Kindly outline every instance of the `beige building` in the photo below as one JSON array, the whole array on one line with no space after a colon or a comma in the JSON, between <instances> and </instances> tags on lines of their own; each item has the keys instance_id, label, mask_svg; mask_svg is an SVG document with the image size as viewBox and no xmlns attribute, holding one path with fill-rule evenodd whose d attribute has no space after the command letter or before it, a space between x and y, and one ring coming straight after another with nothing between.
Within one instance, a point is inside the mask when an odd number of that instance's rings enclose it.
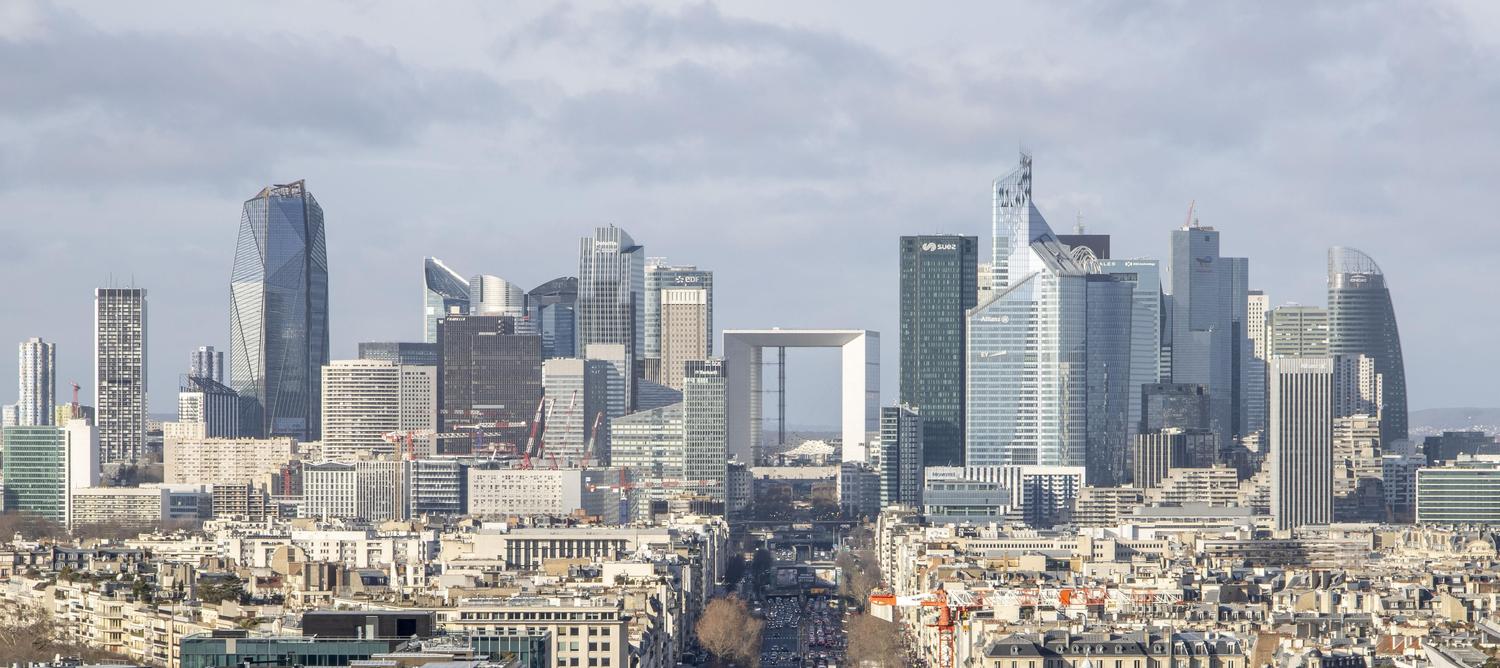
<instances>
[{"instance_id":1,"label":"beige building","mask_svg":"<svg viewBox=\"0 0 1500 668\"><path fill-rule=\"evenodd\" d=\"M586 514L598 516L606 523L620 522L618 476L605 469L516 469L471 467L468 471L468 514L491 518L514 516L565 516L581 510Z\"/></svg>"},{"instance_id":2,"label":"beige building","mask_svg":"<svg viewBox=\"0 0 1500 668\"><path fill-rule=\"evenodd\" d=\"M72 498L71 529L93 525L148 528L160 524L168 515L169 490L161 487L88 487L71 490Z\"/></svg>"},{"instance_id":3,"label":"beige building","mask_svg":"<svg viewBox=\"0 0 1500 668\"><path fill-rule=\"evenodd\" d=\"M660 318L661 365L660 375L662 384L679 390L683 388L685 362L706 359L710 356L707 326L709 317L708 292L700 289L663 289L661 293Z\"/></svg>"},{"instance_id":4,"label":"beige building","mask_svg":"<svg viewBox=\"0 0 1500 668\"><path fill-rule=\"evenodd\" d=\"M427 432L437 429L436 368L429 366L407 366L384 360L336 360L322 368L322 456L332 459L348 459L363 455L395 454L397 445L386 439L387 434L406 431ZM426 445L432 441L425 438L412 442Z\"/></svg>"},{"instance_id":5,"label":"beige building","mask_svg":"<svg viewBox=\"0 0 1500 668\"><path fill-rule=\"evenodd\" d=\"M164 483L219 484L241 484L279 473L282 467L295 458L296 444L291 437L278 437L266 439L242 438L174 438L169 436L164 439Z\"/></svg>"}]
</instances>

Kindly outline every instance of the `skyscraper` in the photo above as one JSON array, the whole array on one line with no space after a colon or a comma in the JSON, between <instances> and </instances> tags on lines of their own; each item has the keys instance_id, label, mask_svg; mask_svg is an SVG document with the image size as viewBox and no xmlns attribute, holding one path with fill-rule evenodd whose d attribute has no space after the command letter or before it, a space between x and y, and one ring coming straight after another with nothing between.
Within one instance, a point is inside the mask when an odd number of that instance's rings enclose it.
<instances>
[{"instance_id":1,"label":"skyscraper","mask_svg":"<svg viewBox=\"0 0 1500 668\"><path fill-rule=\"evenodd\" d=\"M1374 359L1375 369L1382 377L1383 409L1381 420L1381 436L1384 446L1388 447L1393 440L1408 438L1408 413L1403 359L1397 323L1389 292L1380 268L1370 257L1353 248L1333 247L1328 254L1329 351L1335 355L1362 354Z\"/></svg>"},{"instance_id":2,"label":"skyscraper","mask_svg":"<svg viewBox=\"0 0 1500 668\"><path fill-rule=\"evenodd\" d=\"M721 360L697 360L686 362L683 392L684 474L688 481L687 490L720 503L726 500L725 480L727 473L728 432L727 428L725 366Z\"/></svg>"},{"instance_id":3,"label":"skyscraper","mask_svg":"<svg viewBox=\"0 0 1500 668\"><path fill-rule=\"evenodd\" d=\"M530 425L542 396L541 336L515 334L512 318L497 316L449 316L439 323L439 335L443 357L439 372L439 418L442 431L477 430L485 443L505 443L513 446L523 444L528 431L526 427L500 426L506 424ZM472 442L439 444L440 452L459 453L468 448Z\"/></svg>"},{"instance_id":4,"label":"skyscraper","mask_svg":"<svg viewBox=\"0 0 1500 668\"><path fill-rule=\"evenodd\" d=\"M1086 389L1086 482L1093 486L1112 486L1123 484L1130 476L1130 408L1138 405L1131 390L1132 370L1133 291L1135 285L1121 276L1103 273L1087 274Z\"/></svg>"},{"instance_id":5,"label":"skyscraper","mask_svg":"<svg viewBox=\"0 0 1500 668\"><path fill-rule=\"evenodd\" d=\"M531 315L536 321L542 340L544 358L567 358L578 357L582 351L576 347L576 308L578 297L578 280L573 277L560 277L547 282L533 289L528 295L528 304Z\"/></svg>"},{"instance_id":6,"label":"skyscraper","mask_svg":"<svg viewBox=\"0 0 1500 668\"><path fill-rule=\"evenodd\" d=\"M1325 357L1329 355L1329 336L1328 313L1324 308L1296 305L1283 305L1269 311L1266 322L1266 346L1271 357Z\"/></svg>"},{"instance_id":7,"label":"skyscraper","mask_svg":"<svg viewBox=\"0 0 1500 668\"><path fill-rule=\"evenodd\" d=\"M1143 386L1161 382L1162 374L1160 348L1162 328L1162 299L1159 261L1152 259L1106 259L1099 261L1100 271L1117 276L1133 284L1130 342L1129 420L1130 424L1128 442L1132 442L1141 418L1141 394Z\"/></svg>"},{"instance_id":8,"label":"skyscraper","mask_svg":"<svg viewBox=\"0 0 1500 668\"><path fill-rule=\"evenodd\" d=\"M900 401L921 408L925 466L961 466L964 462L965 363L964 358L966 312L977 304L977 237L952 235L923 235L900 237Z\"/></svg>"},{"instance_id":9,"label":"skyscraper","mask_svg":"<svg viewBox=\"0 0 1500 668\"><path fill-rule=\"evenodd\" d=\"M654 363L648 360L648 367L655 365L656 382L681 391L684 387L685 365L690 361L707 359L710 355L711 343L707 328L711 317L708 290L696 289L667 288L660 290L657 308L659 341L658 358Z\"/></svg>"},{"instance_id":10,"label":"skyscraper","mask_svg":"<svg viewBox=\"0 0 1500 668\"><path fill-rule=\"evenodd\" d=\"M893 504L905 504L920 508L922 504L923 474L925 468L923 416L920 408L903 404L882 407L880 413L880 438L879 457L877 470L880 482L880 505L884 507Z\"/></svg>"},{"instance_id":11,"label":"skyscraper","mask_svg":"<svg viewBox=\"0 0 1500 668\"><path fill-rule=\"evenodd\" d=\"M323 210L301 180L289 184L268 186L244 204L231 282L231 387L241 395L243 411L241 430L249 436L287 435L306 442L320 438L321 367L329 361L329 298Z\"/></svg>"},{"instance_id":12,"label":"skyscraper","mask_svg":"<svg viewBox=\"0 0 1500 668\"><path fill-rule=\"evenodd\" d=\"M1234 309L1236 279L1241 272L1231 266L1230 258L1220 257L1220 235L1216 229L1201 226L1195 221L1171 233L1171 256L1165 283L1169 290L1171 309L1171 382L1203 385L1208 392L1209 412L1209 429L1217 434L1221 444L1232 442L1237 429L1235 400L1238 394L1235 357L1236 320L1239 316Z\"/></svg>"},{"instance_id":13,"label":"skyscraper","mask_svg":"<svg viewBox=\"0 0 1500 668\"><path fill-rule=\"evenodd\" d=\"M522 330L522 322L526 315L526 292L518 285L497 276L480 274L471 277L468 283L470 290L469 312L473 315L488 316L507 316L515 319L518 331Z\"/></svg>"},{"instance_id":14,"label":"skyscraper","mask_svg":"<svg viewBox=\"0 0 1500 668\"><path fill-rule=\"evenodd\" d=\"M547 404L547 424L542 436L544 453L549 457L555 457L564 461L581 461L591 437L596 443L590 458L596 462L603 460L607 454L609 424L604 418L608 388L608 379L613 369L605 361L571 358L551 358L542 362L542 382Z\"/></svg>"},{"instance_id":15,"label":"skyscraper","mask_svg":"<svg viewBox=\"0 0 1500 668\"><path fill-rule=\"evenodd\" d=\"M191 352L188 376L192 378L205 378L222 384L224 380L224 355L222 351L215 351L214 346L202 346Z\"/></svg>"},{"instance_id":16,"label":"skyscraper","mask_svg":"<svg viewBox=\"0 0 1500 668\"><path fill-rule=\"evenodd\" d=\"M72 490L98 485L99 479L99 453L96 430L82 420L73 420L58 426L26 426L7 427L0 431L0 439L3 443L3 477L4 507L7 512L21 512L49 519L65 527L69 526Z\"/></svg>"},{"instance_id":17,"label":"skyscraper","mask_svg":"<svg viewBox=\"0 0 1500 668\"><path fill-rule=\"evenodd\" d=\"M102 461L106 463L129 462L138 459L142 453L145 436L147 379L146 372L146 290L134 288L99 288L95 294L95 354L96 426Z\"/></svg>"},{"instance_id":18,"label":"skyscraper","mask_svg":"<svg viewBox=\"0 0 1500 668\"><path fill-rule=\"evenodd\" d=\"M17 404L17 422L19 426L53 425L55 406L55 344L44 342L41 338L33 337L21 343L19 349L19 400Z\"/></svg>"},{"instance_id":19,"label":"skyscraper","mask_svg":"<svg viewBox=\"0 0 1500 668\"><path fill-rule=\"evenodd\" d=\"M664 358L664 348L667 344L663 328L663 290L700 291L693 303L701 302L706 315L698 327L697 335L692 339L700 339L707 345L702 353L692 357L678 359L705 359L712 355L713 323L713 272L702 270L693 265L671 265L665 257L646 258L644 270L644 285L642 319L644 372L647 379L679 389L680 385L667 382L670 373L680 377L683 369L672 370ZM679 302L691 298L680 292L675 295ZM688 332L678 331L679 339L683 339Z\"/></svg>"},{"instance_id":20,"label":"skyscraper","mask_svg":"<svg viewBox=\"0 0 1500 668\"><path fill-rule=\"evenodd\" d=\"M1252 341L1252 354L1263 360L1268 358L1266 347L1266 323L1270 306L1269 296L1263 290L1250 290L1247 296L1247 305L1246 328L1247 337Z\"/></svg>"},{"instance_id":21,"label":"skyscraper","mask_svg":"<svg viewBox=\"0 0 1500 668\"><path fill-rule=\"evenodd\" d=\"M391 432L414 432L411 444L414 455L431 455L432 444L426 433L437 428L437 368L429 366L403 366L392 362L371 360L336 360L322 368L322 420L323 424L322 453L329 458L351 458L371 454L398 454L398 445L384 438Z\"/></svg>"},{"instance_id":22,"label":"skyscraper","mask_svg":"<svg viewBox=\"0 0 1500 668\"><path fill-rule=\"evenodd\" d=\"M238 394L228 387L208 377L185 376L179 389L177 418L180 423L203 423L203 437L222 438L234 438L239 436L240 407Z\"/></svg>"},{"instance_id":23,"label":"skyscraper","mask_svg":"<svg viewBox=\"0 0 1500 668\"><path fill-rule=\"evenodd\" d=\"M1274 357L1270 360L1268 430L1271 473L1271 491L1272 513L1277 529L1292 529L1300 526L1326 524L1332 521L1333 485L1333 361L1328 357Z\"/></svg>"},{"instance_id":24,"label":"skyscraper","mask_svg":"<svg viewBox=\"0 0 1500 668\"><path fill-rule=\"evenodd\" d=\"M424 343L437 343L437 321L449 315L467 315L470 311L470 284L436 257L426 257L424 263Z\"/></svg>"},{"instance_id":25,"label":"skyscraper","mask_svg":"<svg viewBox=\"0 0 1500 668\"><path fill-rule=\"evenodd\" d=\"M1022 154L1020 168L994 182L994 258L992 264L994 296L969 311L967 332L966 465L1036 464L1058 466L1083 466L1086 448L1086 273L1059 241L1031 200L1031 156Z\"/></svg>"},{"instance_id":26,"label":"skyscraper","mask_svg":"<svg viewBox=\"0 0 1500 668\"><path fill-rule=\"evenodd\" d=\"M587 351L590 344L621 344L625 346L625 404L627 408L634 405L634 380L640 373L637 368L644 356L644 277L645 249L623 230L611 225L595 229L594 235L581 238L577 310L577 350Z\"/></svg>"}]
</instances>

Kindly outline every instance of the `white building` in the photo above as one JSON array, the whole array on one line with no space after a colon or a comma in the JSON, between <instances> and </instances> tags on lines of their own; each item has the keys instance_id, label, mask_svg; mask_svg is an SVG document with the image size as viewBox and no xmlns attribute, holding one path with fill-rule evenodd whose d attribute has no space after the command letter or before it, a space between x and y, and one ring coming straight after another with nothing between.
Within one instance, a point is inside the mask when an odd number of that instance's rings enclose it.
<instances>
[{"instance_id":1,"label":"white building","mask_svg":"<svg viewBox=\"0 0 1500 668\"><path fill-rule=\"evenodd\" d=\"M589 515L600 516L605 523L619 523L621 519L619 499L624 490L618 489L619 473L608 469L529 469L484 468L475 466L468 469L468 514L486 518L503 518L509 516L566 516L580 510Z\"/></svg>"},{"instance_id":2,"label":"white building","mask_svg":"<svg viewBox=\"0 0 1500 668\"><path fill-rule=\"evenodd\" d=\"M119 526L145 528L155 527L169 517L169 490L161 487L88 487L71 490L70 530L88 526Z\"/></svg>"},{"instance_id":3,"label":"white building","mask_svg":"<svg viewBox=\"0 0 1500 668\"><path fill-rule=\"evenodd\" d=\"M389 361L360 359L356 360L337 360L322 368L322 456L333 459L349 459L364 455L395 454L397 445L385 438L393 432L432 432L437 427L436 368L428 366L404 366ZM431 438L413 439L413 443L431 444Z\"/></svg>"},{"instance_id":4,"label":"white building","mask_svg":"<svg viewBox=\"0 0 1500 668\"><path fill-rule=\"evenodd\" d=\"M1272 513L1277 529L1290 529L1306 525L1328 524L1333 518L1333 359L1326 357L1274 357L1270 360L1269 415L1268 423Z\"/></svg>"},{"instance_id":5,"label":"white building","mask_svg":"<svg viewBox=\"0 0 1500 668\"><path fill-rule=\"evenodd\" d=\"M278 437L266 439L242 438L206 438L201 435L201 423L167 423L176 433L164 433L164 482L170 484L182 483L197 484L242 484L276 474L296 456L296 442L290 437Z\"/></svg>"},{"instance_id":6,"label":"white building","mask_svg":"<svg viewBox=\"0 0 1500 668\"><path fill-rule=\"evenodd\" d=\"M55 399L55 344L44 342L41 338L33 337L21 343L19 347L19 400L17 404L16 426L53 425Z\"/></svg>"}]
</instances>

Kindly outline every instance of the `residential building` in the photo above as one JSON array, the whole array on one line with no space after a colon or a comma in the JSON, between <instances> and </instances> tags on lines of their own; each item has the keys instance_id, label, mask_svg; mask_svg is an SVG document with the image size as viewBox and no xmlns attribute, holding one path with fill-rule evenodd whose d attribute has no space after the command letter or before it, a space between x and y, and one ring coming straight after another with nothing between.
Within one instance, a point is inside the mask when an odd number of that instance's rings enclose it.
<instances>
[{"instance_id":1,"label":"residential building","mask_svg":"<svg viewBox=\"0 0 1500 668\"><path fill-rule=\"evenodd\" d=\"M70 528L74 530L84 527L121 527L149 530L157 528L168 518L170 491L162 487L85 487L70 490L71 496Z\"/></svg>"},{"instance_id":2,"label":"residential building","mask_svg":"<svg viewBox=\"0 0 1500 668\"><path fill-rule=\"evenodd\" d=\"M423 262L424 278L424 342L430 344L438 343L437 326L438 321L451 315L468 315L470 311L470 284L436 257L426 257Z\"/></svg>"},{"instance_id":3,"label":"residential building","mask_svg":"<svg viewBox=\"0 0 1500 668\"><path fill-rule=\"evenodd\" d=\"M105 463L132 462L138 460L144 448L145 437L147 377L146 354L147 349L146 290L133 288L100 288L95 291L95 326L94 331L95 357L96 425L101 452L101 461Z\"/></svg>"},{"instance_id":4,"label":"residential building","mask_svg":"<svg viewBox=\"0 0 1500 668\"><path fill-rule=\"evenodd\" d=\"M267 439L243 438L217 438L205 437L199 432L180 436L174 435L164 438L164 466L163 481L168 484L191 483L216 485L223 484L242 484L248 481L263 480L276 475L296 456L296 443L291 437L275 437Z\"/></svg>"},{"instance_id":5,"label":"residential building","mask_svg":"<svg viewBox=\"0 0 1500 668\"><path fill-rule=\"evenodd\" d=\"M202 423L204 427L204 436L216 438L234 438L240 436L239 423L241 412L239 396L233 389L207 376L189 376L184 377L179 389L177 418L179 423Z\"/></svg>"},{"instance_id":6,"label":"residential building","mask_svg":"<svg viewBox=\"0 0 1500 668\"><path fill-rule=\"evenodd\" d=\"M225 367L223 351L216 351L213 346L201 346L190 353L190 361L188 373L188 378L207 378L223 385Z\"/></svg>"},{"instance_id":7,"label":"residential building","mask_svg":"<svg viewBox=\"0 0 1500 668\"><path fill-rule=\"evenodd\" d=\"M1269 419L1268 423L1272 510L1277 529L1291 529L1302 526L1327 524L1333 520L1333 416L1333 360L1327 357L1273 357L1269 365Z\"/></svg>"},{"instance_id":8,"label":"residential building","mask_svg":"<svg viewBox=\"0 0 1500 668\"><path fill-rule=\"evenodd\" d=\"M1369 256L1353 248L1333 247L1328 254L1329 352L1335 355L1364 355L1374 360L1375 370L1382 378L1382 442L1388 444L1397 439L1404 439L1408 436L1406 387L1402 351L1397 323L1388 288L1381 270Z\"/></svg>"},{"instance_id":9,"label":"residential building","mask_svg":"<svg viewBox=\"0 0 1500 668\"><path fill-rule=\"evenodd\" d=\"M925 466L958 466L964 463L965 355L965 313L977 305L977 237L954 235L922 235L900 237L900 402L921 408Z\"/></svg>"},{"instance_id":10,"label":"residential building","mask_svg":"<svg viewBox=\"0 0 1500 668\"><path fill-rule=\"evenodd\" d=\"M53 424L56 392L55 383L56 372L55 355L55 344L49 343L38 337L32 337L19 345L18 380L18 394L16 426L37 426Z\"/></svg>"},{"instance_id":11,"label":"residential building","mask_svg":"<svg viewBox=\"0 0 1500 668\"><path fill-rule=\"evenodd\" d=\"M321 367L330 360L328 268L325 246L323 210L301 180L289 184L268 186L244 204L231 281L230 386L242 396L241 433L255 437L288 436L303 442L321 438Z\"/></svg>"}]
</instances>

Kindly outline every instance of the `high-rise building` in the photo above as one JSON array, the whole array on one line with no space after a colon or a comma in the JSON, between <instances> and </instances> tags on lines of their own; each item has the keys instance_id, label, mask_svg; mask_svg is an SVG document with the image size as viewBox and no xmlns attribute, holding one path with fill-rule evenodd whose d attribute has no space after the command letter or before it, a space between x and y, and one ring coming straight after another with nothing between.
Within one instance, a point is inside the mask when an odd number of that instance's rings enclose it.
<instances>
[{"instance_id":1,"label":"high-rise building","mask_svg":"<svg viewBox=\"0 0 1500 668\"><path fill-rule=\"evenodd\" d=\"M1378 418L1368 415L1335 416L1333 427L1333 513L1335 522L1381 522L1386 520L1386 505L1383 487L1384 464L1381 446Z\"/></svg>"},{"instance_id":2,"label":"high-rise building","mask_svg":"<svg viewBox=\"0 0 1500 668\"><path fill-rule=\"evenodd\" d=\"M625 362L624 395L626 410L634 405L634 385L638 375L637 366L644 357L644 279L645 249L623 230L612 225L595 229L594 235L580 239L580 256L576 318L577 350L587 351L589 346L595 344L620 344L624 346Z\"/></svg>"},{"instance_id":3,"label":"high-rise building","mask_svg":"<svg viewBox=\"0 0 1500 668\"><path fill-rule=\"evenodd\" d=\"M658 291L657 313L658 317L659 355L654 362L648 357L648 371L655 371L654 380L649 372L647 379L677 390L683 390L686 364L693 360L707 359L711 355L710 335L707 329L711 316L708 290L668 288Z\"/></svg>"},{"instance_id":4,"label":"high-rise building","mask_svg":"<svg viewBox=\"0 0 1500 668\"><path fill-rule=\"evenodd\" d=\"M436 257L426 257L424 263L424 342L432 344L437 342L437 321L451 315L467 315L470 311L470 284Z\"/></svg>"},{"instance_id":5,"label":"high-rise building","mask_svg":"<svg viewBox=\"0 0 1500 668\"><path fill-rule=\"evenodd\" d=\"M1382 442L1386 448L1394 441L1408 437L1408 413L1403 359L1397 323L1388 288L1381 270L1369 256L1353 248L1333 247L1328 254L1329 352L1335 355L1363 354L1374 360L1376 372L1382 376L1383 410L1381 421Z\"/></svg>"},{"instance_id":6,"label":"high-rise building","mask_svg":"<svg viewBox=\"0 0 1500 668\"><path fill-rule=\"evenodd\" d=\"M1270 305L1269 298L1265 292L1260 290L1249 290L1246 298L1245 333L1249 343L1249 357L1246 361L1245 378L1248 390L1244 407L1244 422L1242 436L1264 431L1266 420L1266 361L1269 357L1267 322Z\"/></svg>"},{"instance_id":7,"label":"high-rise building","mask_svg":"<svg viewBox=\"0 0 1500 668\"><path fill-rule=\"evenodd\" d=\"M678 403L633 413L609 420L610 453L610 466L626 470L631 479L657 482L685 480L686 467L684 417L684 403ZM648 516L650 501L664 500L676 490L658 485L641 490L631 501L642 504L631 511L631 516L638 517Z\"/></svg>"},{"instance_id":8,"label":"high-rise building","mask_svg":"<svg viewBox=\"0 0 1500 668\"><path fill-rule=\"evenodd\" d=\"M573 277L560 277L534 288L528 295L528 309L542 337L543 355L545 359L578 357L581 351L576 346L576 308L578 296L578 280Z\"/></svg>"},{"instance_id":9,"label":"high-rise building","mask_svg":"<svg viewBox=\"0 0 1500 668\"><path fill-rule=\"evenodd\" d=\"M1172 468L1207 468L1217 464L1217 447L1216 435L1206 430L1198 429L1184 429L1172 427L1157 431L1139 434L1134 443L1136 452L1133 458L1134 469L1131 484L1136 487L1146 489L1158 487Z\"/></svg>"},{"instance_id":10,"label":"high-rise building","mask_svg":"<svg viewBox=\"0 0 1500 668\"><path fill-rule=\"evenodd\" d=\"M1019 169L994 182L994 219L993 298L969 311L967 332L966 445L965 463L969 465L1028 465L1083 466L1086 452L1086 272L1059 241L1031 200L1031 156L1023 154Z\"/></svg>"},{"instance_id":11,"label":"high-rise building","mask_svg":"<svg viewBox=\"0 0 1500 668\"><path fill-rule=\"evenodd\" d=\"M726 502L725 482L727 471L728 454L726 398L726 369L721 359L686 361L683 391L684 475L688 481L686 490L720 503Z\"/></svg>"},{"instance_id":12,"label":"high-rise building","mask_svg":"<svg viewBox=\"0 0 1500 668\"><path fill-rule=\"evenodd\" d=\"M1130 475L1129 457L1131 428L1130 421L1131 407L1139 405L1131 388L1134 302L1134 284L1121 276L1107 273L1092 273L1087 276L1086 384L1087 388L1085 465L1088 485L1107 487L1122 484Z\"/></svg>"},{"instance_id":13,"label":"high-rise building","mask_svg":"<svg viewBox=\"0 0 1500 668\"><path fill-rule=\"evenodd\" d=\"M145 439L147 375L146 358L147 347L146 290L133 288L100 288L95 291L95 354L96 426L102 461L106 463L134 461L142 455Z\"/></svg>"},{"instance_id":14,"label":"high-rise building","mask_svg":"<svg viewBox=\"0 0 1500 668\"><path fill-rule=\"evenodd\" d=\"M1092 257L1097 260L1105 260L1111 258L1111 237L1107 234L1092 234L1083 232L1081 225L1077 225L1073 234L1057 234L1059 240L1066 246L1073 248L1086 248Z\"/></svg>"},{"instance_id":15,"label":"high-rise building","mask_svg":"<svg viewBox=\"0 0 1500 668\"><path fill-rule=\"evenodd\" d=\"M33 337L21 343L19 349L19 397L16 420L18 426L36 426L53 424L55 408L55 344L44 342L41 338Z\"/></svg>"},{"instance_id":16,"label":"high-rise building","mask_svg":"<svg viewBox=\"0 0 1500 668\"><path fill-rule=\"evenodd\" d=\"M216 351L213 346L201 346L190 353L190 362L188 377L193 378L206 378L218 383L224 383L224 355L222 351Z\"/></svg>"},{"instance_id":17,"label":"high-rise building","mask_svg":"<svg viewBox=\"0 0 1500 668\"><path fill-rule=\"evenodd\" d=\"M499 277L491 275L475 275L469 279L470 293L470 314L482 316L507 316L516 320L518 333L522 329L520 324L526 316L526 292L518 285Z\"/></svg>"},{"instance_id":18,"label":"high-rise building","mask_svg":"<svg viewBox=\"0 0 1500 668\"><path fill-rule=\"evenodd\" d=\"M1100 271L1117 276L1133 285L1130 341L1129 420L1129 438L1132 443L1141 419L1141 392L1144 385L1162 382L1161 357L1160 353L1162 330L1162 301L1159 261L1152 259L1136 259L1130 260L1108 259L1099 261Z\"/></svg>"},{"instance_id":19,"label":"high-rise building","mask_svg":"<svg viewBox=\"0 0 1500 668\"><path fill-rule=\"evenodd\" d=\"M323 456L333 459L350 459L365 455L398 454L398 444L388 434L413 432L410 444L414 455L431 455L432 442L428 435L437 428L437 368L429 366L404 366L385 361L365 360L337 360L322 368ZM407 448L407 441L397 438L402 449Z\"/></svg>"},{"instance_id":20,"label":"high-rise building","mask_svg":"<svg viewBox=\"0 0 1500 668\"><path fill-rule=\"evenodd\" d=\"M1269 411L1268 428L1271 476L1272 513L1277 529L1290 529L1305 525L1320 525L1332 522L1333 436L1333 361L1328 357L1273 357L1269 366Z\"/></svg>"},{"instance_id":21,"label":"high-rise building","mask_svg":"<svg viewBox=\"0 0 1500 668\"><path fill-rule=\"evenodd\" d=\"M961 466L964 461L965 359L965 320L967 311L977 305L977 237L953 235L922 235L900 237L900 401L921 408L925 466Z\"/></svg>"},{"instance_id":22,"label":"high-rise building","mask_svg":"<svg viewBox=\"0 0 1500 668\"><path fill-rule=\"evenodd\" d=\"M681 376L681 368L673 369L673 364L691 359L706 359L713 355L713 272L690 265L672 265L663 257L646 258L644 270L644 298L642 310L644 340L642 347L646 379L679 389L680 385L668 381ZM673 298L678 305L700 304L704 315L696 323L684 322L680 316L675 323L678 327L674 334L679 343L688 342L695 348L702 345L703 351L670 361L666 359L668 340L665 294L666 290L675 290ZM693 291L701 294L690 295L683 291Z\"/></svg>"},{"instance_id":23,"label":"high-rise building","mask_svg":"<svg viewBox=\"0 0 1500 668\"><path fill-rule=\"evenodd\" d=\"M405 366L438 366L441 362L441 352L438 343L404 342L359 342L358 347L358 359L386 361Z\"/></svg>"},{"instance_id":24,"label":"high-rise building","mask_svg":"<svg viewBox=\"0 0 1500 668\"><path fill-rule=\"evenodd\" d=\"M1383 398L1383 377L1377 372L1374 359L1363 355L1335 355L1334 360L1334 414L1335 418L1356 415L1368 416L1378 421L1384 415Z\"/></svg>"},{"instance_id":25,"label":"high-rise building","mask_svg":"<svg viewBox=\"0 0 1500 668\"><path fill-rule=\"evenodd\" d=\"M1269 297L1263 290L1249 290L1247 297L1246 332L1247 336L1252 341L1252 355L1263 360L1268 359L1266 331L1266 326L1270 305Z\"/></svg>"},{"instance_id":26,"label":"high-rise building","mask_svg":"<svg viewBox=\"0 0 1500 668\"><path fill-rule=\"evenodd\" d=\"M35 515L56 522L65 528L69 525L71 493L73 489L97 486L99 481L99 451L96 431L82 420L74 420L59 426L11 426L0 430L0 438L3 442L3 471L4 511Z\"/></svg>"},{"instance_id":27,"label":"high-rise building","mask_svg":"<svg viewBox=\"0 0 1500 668\"><path fill-rule=\"evenodd\" d=\"M1171 254L1164 283L1170 302L1171 382L1202 385L1207 390L1209 429L1218 434L1221 443L1231 443L1237 432L1235 397L1239 392L1235 370L1235 322L1247 310L1243 303L1237 311L1234 307L1237 279L1242 271L1220 255L1220 233L1213 228L1201 226L1195 221L1171 233Z\"/></svg>"},{"instance_id":28,"label":"high-rise building","mask_svg":"<svg viewBox=\"0 0 1500 668\"><path fill-rule=\"evenodd\" d=\"M231 388L208 377L185 376L179 389L177 418L179 423L203 423L205 437L232 438L239 436L240 407L238 394Z\"/></svg>"},{"instance_id":29,"label":"high-rise building","mask_svg":"<svg viewBox=\"0 0 1500 668\"><path fill-rule=\"evenodd\" d=\"M994 295L993 264L989 262L982 262L977 264L976 279L976 305L987 302Z\"/></svg>"},{"instance_id":30,"label":"high-rise building","mask_svg":"<svg viewBox=\"0 0 1500 668\"><path fill-rule=\"evenodd\" d=\"M1202 386L1193 384L1159 383L1141 387L1142 421L1139 430L1141 434L1169 428L1208 429L1208 395Z\"/></svg>"},{"instance_id":31,"label":"high-rise building","mask_svg":"<svg viewBox=\"0 0 1500 668\"><path fill-rule=\"evenodd\" d=\"M443 358L438 371L441 431L477 430L485 443L523 444L529 430L525 427L501 426L509 424L530 425L542 396L541 336L514 334L512 318L497 316L450 316L439 322L439 336ZM472 440L439 444L440 453L460 453L472 446Z\"/></svg>"},{"instance_id":32,"label":"high-rise building","mask_svg":"<svg viewBox=\"0 0 1500 668\"><path fill-rule=\"evenodd\" d=\"M287 435L305 442L320 438L321 367L329 361L329 293L323 210L301 180L289 184L266 187L244 204L231 282L230 384L242 397L242 432L255 436Z\"/></svg>"},{"instance_id":33,"label":"high-rise building","mask_svg":"<svg viewBox=\"0 0 1500 668\"><path fill-rule=\"evenodd\" d=\"M611 418L619 417L631 412L627 391L629 367L629 360L626 348L623 344L591 344L585 348L586 359L602 361L608 364L606 380L606 397L605 404L607 416Z\"/></svg>"},{"instance_id":34,"label":"high-rise building","mask_svg":"<svg viewBox=\"0 0 1500 668\"><path fill-rule=\"evenodd\" d=\"M16 404L7 404L0 407L0 427L10 427L19 426L19 406Z\"/></svg>"},{"instance_id":35,"label":"high-rise building","mask_svg":"<svg viewBox=\"0 0 1500 668\"><path fill-rule=\"evenodd\" d=\"M1284 305L1273 308L1268 312L1266 324L1266 346L1270 357L1325 357L1329 355L1329 330L1327 310L1319 307L1295 305Z\"/></svg>"},{"instance_id":36,"label":"high-rise building","mask_svg":"<svg viewBox=\"0 0 1500 668\"><path fill-rule=\"evenodd\" d=\"M904 504L918 508L922 507L922 492L925 468L923 415L919 406L901 405L880 407L880 445L878 451L877 471L880 482L880 504L883 508L893 504Z\"/></svg>"},{"instance_id":37,"label":"high-rise building","mask_svg":"<svg viewBox=\"0 0 1500 668\"><path fill-rule=\"evenodd\" d=\"M594 449L589 455L594 462L602 461L608 454L609 425L605 417L609 377L613 370L606 361L571 358L551 358L542 362L542 382L547 408L546 428L542 435L543 450L547 457L554 457L565 462L581 462L587 446L592 438Z\"/></svg>"}]
</instances>

